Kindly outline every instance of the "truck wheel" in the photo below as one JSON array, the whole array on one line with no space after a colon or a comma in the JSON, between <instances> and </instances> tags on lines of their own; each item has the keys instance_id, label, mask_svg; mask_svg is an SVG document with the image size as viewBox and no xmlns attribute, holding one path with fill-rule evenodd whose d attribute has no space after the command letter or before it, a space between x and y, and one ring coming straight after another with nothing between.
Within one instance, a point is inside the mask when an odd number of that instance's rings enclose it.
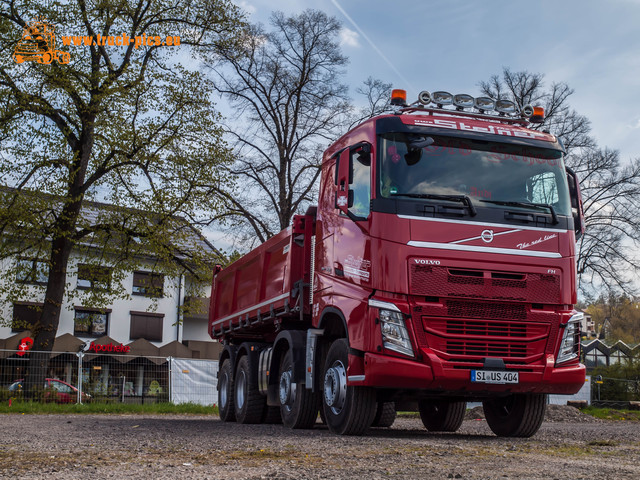
<instances>
[{"instance_id":1,"label":"truck wheel","mask_svg":"<svg viewBox=\"0 0 640 480\"><path fill-rule=\"evenodd\" d=\"M233 380L232 368L230 359L225 359L219 370L218 377L218 406L220 419L225 422L231 422L235 421L235 410L233 397L235 388Z\"/></svg>"},{"instance_id":2,"label":"truck wheel","mask_svg":"<svg viewBox=\"0 0 640 480\"><path fill-rule=\"evenodd\" d=\"M326 423L331 432L342 435L361 435L371 426L377 411L376 393L374 389L367 387L347 386L348 344L346 339L337 339L331 346L328 352L325 365L323 379L323 406Z\"/></svg>"},{"instance_id":3,"label":"truck wheel","mask_svg":"<svg viewBox=\"0 0 640 480\"><path fill-rule=\"evenodd\" d=\"M418 404L421 419L424 426L431 432L454 432L459 429L463 421L466 410L466 402L462 401L432 400L421 400Z\"/></svg>"},{"instance_id":4,"label":"truck wheel","mask_svg":"<svg viewBox=\"0 0 640 480\"><path fill-rule=\"evenodd\" d=\"M318 395L314 393L303 385L293 382L293 355L290 349L281 360L280 371L279 387L280 411L283 424L287 427L293 429L305 429L312 428L316 421L318 415L319 403Z\"/></svg>"},{"instance_id":5,"label":"truck wheel","mask_svg":"<svg viewBox=\"0 0 640 480\"><path fill-rule=\"evenodd\" d=\"M396 417L396 411L394 402L379 402L378 405L377 411L372 424L372 427L376 427L387 428L392 426L395 421Z\"/></svg>"},{"instance_id":6,"label":"truck wheel","mask_svg":"<svg viewBox=\"0 0 640 480\"><path fill-rule=\"evenodd\" d=\"M545 394L514 394L505 397L488 400L483 401L483 408L486 420L489 426L494 433L499 436L512 437L529 437L535 434L538 430L544 418L547 400Z\"/></svg>"},{"instance_id":7,"label":"truck wheel","mask_svg":"<svg viewBox=\"0 0 640 480\"><path fill-rule=\"evenodd\" d=\"M268 424L282 424L282 419L281 415L280 408L276 406L274 407L268 405L265 409L263 416L263 423Z\"/></svg>"},{"instance_id":8,"label":"truck wheel","mask_svg":"<svg viewBox=\"0 0 640 480\"><path fill-rule=\"evenodd\" d=\"M42 56L42 63L47 64L47 65L52 63L53 57L53 55L49 52L45 52Z\"/></svg>"},{"instance_id":9,"label":"truck wheel","mask_svg":"<svg viewBox=\"0 0 640 480\"><path fill-rule=\"evenodd\" d=\"M257 384L257 372L252 372L250 368L249 356L245 355L239 360L234 380L235 384L235 414L237 422L244 424L250 424L261 423L266 403L266 398L260 394Z\"/></svg>"}]
</instances>

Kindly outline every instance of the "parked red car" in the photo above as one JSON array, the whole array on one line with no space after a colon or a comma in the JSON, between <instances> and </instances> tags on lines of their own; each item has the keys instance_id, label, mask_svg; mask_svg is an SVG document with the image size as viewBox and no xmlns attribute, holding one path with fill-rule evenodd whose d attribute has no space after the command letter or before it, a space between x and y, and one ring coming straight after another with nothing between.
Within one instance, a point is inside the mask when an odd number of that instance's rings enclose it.
<instances>
[{"instance_id":1,"label":"parked red car","mask_svg":"<svg viewBox=\"0 0 640 480\"><path fill-rule=\"evenodd\" d=\"M75 387L63 381L56 379L46 378L44 383L45 395L45 400L50 401L51 392L55 392L55 398L53 401L57 403L73 403L77 402L78 389ZM23 387L23 379L19 379L9 386L9 391L21 391ZM83 393L82 396L82 402L90 400L90 395Z\"/></svg>"}]
</instances>

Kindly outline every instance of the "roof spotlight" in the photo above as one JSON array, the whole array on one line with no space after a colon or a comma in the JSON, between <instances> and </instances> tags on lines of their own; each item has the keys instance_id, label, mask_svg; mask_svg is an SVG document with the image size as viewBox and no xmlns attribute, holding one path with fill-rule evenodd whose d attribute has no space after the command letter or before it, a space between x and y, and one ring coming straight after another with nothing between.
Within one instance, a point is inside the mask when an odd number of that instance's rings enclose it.
<instances>
[{"instance_id":1,"label":"roof spotlight","mask_svg":"<svg viewBox=\"0 0 640 480\"><path fill-rule=\"evenodd\" d=\"M522 117L527 118L531 117L533 115L534 111L534 110L533 106L529 105L525 105L522 109L521 113Z\"/></svg>"},{"instance_id":2,"label":"roof spotlight","mask_svg":"<svg viewBox=\"0 0 640 480\"><path fill-rule=\"evenodd\" d=\"M516 113L516 105L514 102L507 100L497 100L495 105L495 109L502 114L512 114Z\"/></svg>"},{"instance_id":3,"label":"roof spotlight","mask_svg":"<svg viewBox=\"0 0 640 480\"><path fill-rule=\"evenodd\" d=\"M451 105L453 102L453 96L451 93L444 91L437 91L432 94L432 101L437 104L438 107L441 108L445 105Z\"/></svg>"},{"instance_id":4,"label":"roof spotlight","mask_svg":"<svg viewBox=\"0 0 640 480\"><path fill-rule=\"evenodd\" d=\"M478 109L480 113L484 113L486 111L490 111L495 109L495 103L493 99L489 97L476 97L475 100L475 107Z\"/></svg>"},{"instance_id":5,"label":"roof spotlight","mask_svg":"<svg viewBox=\"0 0 640 480\"><path fill-rule=\"evenodd\" d=\"M453 98L453 103L457 108L457 110L462 110L465 108L470 108L474 106L474 99L471 95L465 94L456 94Z\"/></svg>"},{"instance_id":6,"label":"roof spotlight","mask_svg":"<svg viewBox=\"0 0 640 480\"><path fill-rule=\"evenodd\" d=\"M421 91L418 96L418 100L420 104L425 105L429 105L427 104L431 103L432 99L430 92L426 91Z\"/></svg>"}]
</instances>

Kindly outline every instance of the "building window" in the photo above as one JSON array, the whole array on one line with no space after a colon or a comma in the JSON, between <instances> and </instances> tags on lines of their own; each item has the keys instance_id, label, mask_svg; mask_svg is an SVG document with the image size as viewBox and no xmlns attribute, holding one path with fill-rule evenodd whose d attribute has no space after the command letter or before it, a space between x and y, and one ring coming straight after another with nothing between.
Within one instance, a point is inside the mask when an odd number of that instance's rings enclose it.
<instances>
[{"instance_id":1,"label":"building window","mask_svg":"<svg viewBox=\"0 0 640 480\"><path fill-rule=\"evenodd\" d=\"M17 263L16 282L39 285L47 285L49 274L49 266L47 262L35 259L18 259Z\"/></svg>"},{"instance_id":2,"label":"building window","mask_svg":"<svg viewBox=\"0 0 640 480\"><path fill-rule=\"evenodd\" d=\"M151 341L156 341L161 342L163 335L163 323L164 315L160 314L144 312L137 312L131 311L130 339L133 340L141 338Z\"/></svg>"},{"instance_id":3,"label":"building window","mask_svg":"<svg viewBox=\"0 0 640 480\"><path fill-rule=\"evenodd\" d=\"M108 267L95 265L79 264L78 266L77 281L77 289L96 289L108 291L111 285L112 269Z\"/></svg>"},{"instance_id":4,"label":"building window","mask_svg":"<svg viewBox=\"0 0 640 480\"><path fill-rule=\"evenodd\" d=\"M163 297L164 275L148 272L134 272L133 283L133 294L142 295L150 297Z\"/></svg>"},{"instance_id":5,"label":"building window","mask_svg":"<svg viewBox=\"0 0 640 480\"><path fill-rule=\"evenodd\" d=\"M27 330L31 330L33 325L39 320L42 312L43 304L27 303L17 303L13 305L12 332L21 332Z\"/></svg>"},{"instance_id":6,"label":"building window","mask_svg":"<svg viewBox=\"0 0 640 480\"><path fill-rule=\"evenodd\" d=\"M85 336L98 337L107 335L109 315L112 310L107 310L75 309L74 328L74 335L79 336Z\"/></svg>"}]
</instances>

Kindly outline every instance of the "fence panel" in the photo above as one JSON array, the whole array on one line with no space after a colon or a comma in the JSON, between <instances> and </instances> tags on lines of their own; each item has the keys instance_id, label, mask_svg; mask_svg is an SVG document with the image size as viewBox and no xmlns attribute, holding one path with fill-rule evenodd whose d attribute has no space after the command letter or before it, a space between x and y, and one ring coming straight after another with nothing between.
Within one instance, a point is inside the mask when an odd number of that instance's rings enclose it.
<instances>
[{"instance_id":1,"label":"fence panel","mask_svg":"<svg viewBox=\"0 0 640 480\"><path fill-rule=\"evenodd\" d=\"M174 359L170 357L136 356L117 354L52 352L44 374L45 380L34 399L58 403L95 402L113 403L117 402L142 404L172 401L176 403L193 402L208 405L216 402L216 381L217 361L182 359ZM24 398L24 380L32 351L20 356L14 351L0 350L0 400Z\"/></svg>"},{"instance_id":2,"label":"fence panel","mask_svg":"<svg viewBox=\"0 0 640 480\"><path fill-rule=\"evenodd\" d=\"M217 401L217 379L218 361L207 360L185 359L171 358L171 394L170 401L175 404L186 403L195 403L203 405L214 405Z\"/></svg>"}]
</instances>

